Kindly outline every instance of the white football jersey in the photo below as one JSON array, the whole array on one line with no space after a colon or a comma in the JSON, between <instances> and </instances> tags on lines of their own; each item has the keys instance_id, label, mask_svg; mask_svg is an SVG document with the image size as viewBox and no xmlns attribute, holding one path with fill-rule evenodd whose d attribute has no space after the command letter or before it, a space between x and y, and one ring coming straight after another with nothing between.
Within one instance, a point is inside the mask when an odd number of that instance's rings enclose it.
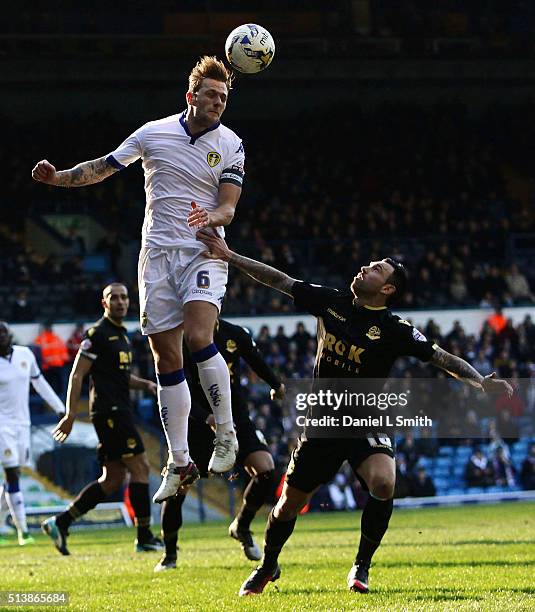
<instances>
[{"instance_id":1,"label":"white football jersey","mask_svg":"<svg viewBox=\"0 0 535 612\"><path fill-rule=\"evenodd\" d=\"M0 427L18 425L30 425L29 392L30 380L37 378L41 375L33 352L28 347L14 345L10 357L0 357Z\"/></svg>"},{"instance_id":2,"label":"white football jersey","mask_svg":"<svg viewBox=\"0 0 535 612\"><path fill-rule=\"evenodd\" d=\"M146 207L142 233L142 247L202 247L195 237L197 229L188 228L187 219L191 211L192 200L209 211L217 208L219 184L227 182L241 187L244 174L244 151L242 142L234 132L218 122L208 129L193 136L189 132L185 112L145 124L131 135L116 149L105 158L110 164L121 170L141 157L145 176ZM224 236L223 230L219 227L219 234Z\"/></svg>"}]
</instances>

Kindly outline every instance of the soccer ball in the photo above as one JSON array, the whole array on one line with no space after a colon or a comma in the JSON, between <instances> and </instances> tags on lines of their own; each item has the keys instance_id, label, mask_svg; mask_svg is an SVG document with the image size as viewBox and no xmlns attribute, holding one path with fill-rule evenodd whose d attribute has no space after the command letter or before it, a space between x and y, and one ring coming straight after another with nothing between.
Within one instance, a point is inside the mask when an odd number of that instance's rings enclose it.
<instances>
[{"instance_id":1,"label":"soccer ball","mask_svg":"<svg viewBox=\"0 0 535 612\"><path fill-rule=\"evenodd\" d=\"M270 33L264 28L255 24L244 24L234 29L229 35L225 44L225 48L226 56L231 66L240 72L250 74L259 72L268 67L274 57L275 49L275 43Z\"/></svg>"}]
</instances>

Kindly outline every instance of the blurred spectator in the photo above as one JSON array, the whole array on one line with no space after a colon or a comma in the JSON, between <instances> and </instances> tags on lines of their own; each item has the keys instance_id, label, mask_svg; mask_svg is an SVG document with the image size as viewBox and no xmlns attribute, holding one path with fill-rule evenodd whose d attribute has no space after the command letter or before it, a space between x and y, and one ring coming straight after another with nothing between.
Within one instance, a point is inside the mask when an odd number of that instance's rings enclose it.
<instances>
[{"instance_id":1,"label":"blurred spectator","mask_svg":"<svg viewBox=\"0 0 535 612\"><path fill-rule=\"evenodd\" d=\"M456 303L460 305L464 305L467 303L469 294L465 279L461 273L458 272L453 275L452 280L450 284L450 294Z\"/></svg>"},{"instance_id":2,"label":"blurred spectator","mask_svg":"<svg viewBox=\"0 0 535 612\"><path fill-rule=\"evenodd\" d=\"M492 456L492 470L495 485L504 487L507 486L511 487L515 485L514 469L509 456L504 446L497 446Z\"/></svg>"},{"instance_id":3,"label":"blurred spectator","mask_svg":"<svg viewBox=\"0 0 535 612\"><path fill-rule=\"evenodd\" d=\"M410 493L410 482L409 478L410 474L404 453L396 452L396 479L394 497L399 498L407 497Z\"/></svg>"},{"instance_id":4,"label":"blurred spectator","mask_svg":"<svg viewBox=\"0 0 535 612\"><path fill-rule=\"evenodd\" d=\"M408 470L411 471L413 470L419 458L419 454L416 448L413 431L407 431L404 437L397 446L397 450L404 455Z\"/></svg>"},{"instance_id":5,"label":"blurred spectator","mask_svg":"<svg viewBox=\"0 0 535 612\"><path fill-rule=\"evenodd\" d=\"M41 368L46 378L58 395L63 395L64 389L64 366L68 362L69 356L65 342L56 334L53 331L51 322L47 321L42 326L42 331L35 339L33 343L40 348L42 361Z\"/></svg>"},{"instance_id":6,"label":"blurred spectator","mask_svg":"<svg viewBox=\"0 0 535 612\"><path fill-rule=\"evenodd\" d=\"M505 275L505 282L510 293L515 303L524 302L533 302L535 301L528 282L524 274L520 272L517 264L513 263L510 267L509 270Z\"/></svg>"},{"instance_id":7,"label":"blurred spectator","mask_svg":"<svg viewBox=\"0 0 535 612\"><path fill-rule=\"evenodd\" d=\"M427 473L424 467L417 468L415 476L411 480L409 490L412 497L427 497L436 495L436 489L432 479Z\"/></svg>"},{"instance_id":8,"label":"blurred spectator","mask_svg":"<svg viewBox=\"0 0 535 612\"><path fill-rule=\"evenodd\" d=\"M481 449L477 448L469 460L466 467L465 476L467 484L472 487L485 487L492 486L494 482L493 479L492 467L487 458L483 453Z\"/></svg>"},{"instance_id":9,"label":"blurred spectator","mask_svg":"<svg viewBox=\"0 0 535 612\"><path fill-rule=\"evenodd\" d=\"M532 444L529 450L528 456L525 459L522 464L520 479L522 486L525 490L535 490L535 444Z\"/></svg>"},{"instance_id":10,"label":"blurred spectator","mask_svg":"<svg viewBox=\"0 0 535 612\"><path fill-rule=\"evenodd\" d=\"M284 327L280 324L277 329L277 332L274 339L277 343L283 353L287 353L289 348L289 340L284 331Z\"/></svg>"},{"instance_id":11,"label":"blurred spectator","mask_svg":"<svg viewBox=\"0 0 535 612\"><path fill-rule=\"evenodd\" d=\"M83 323L77 322L75 327L68 339L66 344L68 353L68 362L73 363L76 356L81 343L82 342L84 329Z\"/></svg>"},{"instance_id":12,"label":"blurred spectator","mask_svg":"<svg viewBox=\"0 0 535 612\"><path fill-rule=\"evenodd\" d=\"M260 329L259 333L255 340L259 350L266 355L269 350L271 341L271 337L269 331L268 325L263 325Z\"/></svg>"},{"instance_id":13,"label":"blurred spectator","mask_svg":"<svg viewBox=\"0 0 535 612\"><path fill-rule=\"evenodd\" d=\"M469 442L473 442L481 437L481 428L477 413L474 409L470 409L466 414L462 429L463 438Z\"/></svg>"},{"instance_id":14,"label":"blurred spectator","mask_svg":"<svg viewBox=\"0 0 535 612\"><path fill-rule=\"evenodd\" d=\"M291 338L291 341L296 344L298 355L304 355L306 352L309 340L311 339L311 335L307 332L303 323L298 321L295 332Z\"/></svg>"},{"instance_id":15,"label":"blurred spectator","mask_svg":"<svg viewBox=\"0 0 535 612\"><path fill-rule=\"evenodd\" d=\"M420 436L415 440L415 444L416 448L420 455L428 457L433 457L437 455L438 449L438 444L436 438L433 437L433 434L430 428L423 428L420 432Z\"/></svg>"},{"instance_id":16,"label":"blurred spectator","mask_svg":"<svg viewBox=\"0 0 535 612\"><path fill-rule=\"evenodd\" d=\"M498 334L505 328L507 322L500 307L496 307L494 313L488 317L487 321L490 326L495 333Z\"/></svg>"},{"instance_id":17,"label":"blurred spectator","mask_svg":"<svg viewBox=\"0 0 535 612\"><path fill-rule=\"evenodd\" d=\"M328 486L329 495L334 509L339 510L354 510L357 506L353 492L344 473L339 472Z\"/></svg>"},{"instance_id":18,"label":"blurred spectator","mask_svg":"<svg viewBox=\"0 0 535 612\"><path fill-rule=\"evenodd\" d=\"M17 291L11 313L11 321L16 322L32 322L35 316L35 311L29 302L28 297L28 293L26 289L22 289Z\"/></svg>"}]
</instances>

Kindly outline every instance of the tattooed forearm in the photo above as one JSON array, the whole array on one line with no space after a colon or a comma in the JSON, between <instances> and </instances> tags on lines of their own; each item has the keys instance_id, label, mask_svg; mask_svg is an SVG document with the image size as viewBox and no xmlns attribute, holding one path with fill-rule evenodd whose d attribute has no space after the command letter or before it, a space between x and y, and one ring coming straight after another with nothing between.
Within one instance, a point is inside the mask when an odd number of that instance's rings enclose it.
<instances>
[{"instance_id":1,"label":"tattooed forearm","mask_svg":"<svg viewBox=\"0 0 535 612\"><path fill-rule=\"evenodd\" d=\"M79 187L100 182L118 170L112 166L106 161L105 157L80 163L71 169L57 172L57 185L64 187Z\"/></svg>"},{"instance_id":2,"label":"tattooed forearm","mask_svg":"<svg viewBox=\"0 0 535 612\"><path fill-rule=\"evenodd\" d=\"M271 287L290 296L292 288L296 280L290 277L286 274L276 269L262 263L234 253L233 252L229 260L231 264L245 272L254 279L261 283Z\"/></svg>"},{"instance_id":3,"label":"tattooed forearm","mask_svg":"<svg viewBox=\"0 0 535 612\"><path fill-rule=\"evenodd\" d=\"M461 358L451 354L438 347L437 347L433 356L430 361L430 363L448 372L455 377L469 383L474 386L482 388L484 377L475 370L471 365Z\"/></svg>"}]
</instances>

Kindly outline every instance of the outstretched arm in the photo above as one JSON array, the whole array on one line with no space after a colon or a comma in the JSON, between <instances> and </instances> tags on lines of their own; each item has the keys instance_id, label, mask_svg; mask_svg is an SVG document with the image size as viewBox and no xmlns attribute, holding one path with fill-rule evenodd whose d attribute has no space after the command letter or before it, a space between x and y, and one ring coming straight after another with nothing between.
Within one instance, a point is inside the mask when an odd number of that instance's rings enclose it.
<instances>
[{"instance_id":1,"label":"outstretched arm","mask_svg":"<svg viewBox=\"0 0 535 612\"><path fill-rule=\"evenodd\" d=\"M92 361L82 355L80 350L76 357L70 374L67 394L66 413L64 417L59 421L52 434L53 438L58 442L62 443L66 441L71 432L74 422L81 393L83 379L89 372L92 365Z\"/></svg>"},{"instance_id":2,"label":"outstretched arm","mask_svg":"<svg viewBox=\"0 0 535 612\"><path fill-rule=\"evenodd\" d=\"M83 162L68 170L57 171L55 167L46 160L39 161L32 171L32 178L36 181L55 186L66 187L80 187L93 184L100 182L119 170L107 162L105 156L94 160Z\"/></svg>"},{"instance_id":3,"label":"outstretched arm","mask_svg":"<svg viewBox=\"0 0 535 612\"><path fill-rule=\"evenodd\" d=\"M496 392L505 391L510 397L514 391L507 381L495 377L495 373L486 376L482 376L465 360L437 347L429 363L430 363L446 371L456 378L468 383L487 392Z\"/></svg>"},{"instance_id":4,"label":"outstretched arm","mask_svg":"<svg viewBox=\"0 0 535 612\"><path fill-rule=\"evenodd\" d=\"M273 288L285 294L291 295L293 285L297 280L272 267L255 260L240 255L230 250L224 240L215 233L215 231L203 230L197 233L197 238L207 246L209 250L203 254L210 259L220 259L228 262L239 269L243 271L257 281Z\"/></svg>"}]
</instances>

